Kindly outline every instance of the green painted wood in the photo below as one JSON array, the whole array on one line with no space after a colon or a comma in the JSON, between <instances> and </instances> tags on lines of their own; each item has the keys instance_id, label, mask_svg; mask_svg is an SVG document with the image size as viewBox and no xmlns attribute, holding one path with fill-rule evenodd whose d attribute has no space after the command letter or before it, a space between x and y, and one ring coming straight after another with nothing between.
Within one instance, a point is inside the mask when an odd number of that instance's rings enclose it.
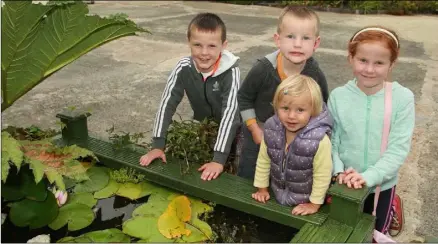
<instances>
[{"instance_id":1,"label":"green painted wood","mask_svg":"<svg viewBox=\"0 0 438 244\"><path fill-rule=\"evenodd\" d=\"M353 228L337 221L332 219L327 219L322 225L318 226L310 223L306 223L294 237L291 241L291 243L343 243L347 241L350 235L353 231Z\"/></svg>"},{"instance_id":2,"label":"green painted wood","mask_svg":"<svg viewBox=\"0 0 438 244\"><path fill-rule=\"evenodd\" d=\"M91 115L90 113L86 112L76 109L66 109L61 113L57 114L56 117L59 118L64 125L61 132L62 136L67 143L72 144L72 140L78 141L83 144L88 136L87 117Z\"/></svg>"},{"instance_id":3,"label":"green painted wood","mask_svg":"<svg viewBox=\"0 0 438 244\"><path fill-rule=\"evenodd\" d=\"M364 202L370 191L370 189L366 187L361 189L352 189L348 188L345 184L341 185L336 183L329 189L329 193L332 197L332 203L330 204L330 208L329 217L342 223L344 223L351 227L355 227L361 218L363 211L363 206Z\"/></svg>"},{"instance_id":4,"label":"green painted wood","mask_svg":"<svg viewBox=\"0 0 438 244\"><path fill-rule=\"evenodd\" d=\"M179 191L229 207L279 223L299 229L306 223L311 223L315 225L321 225L327 217L328 207L323 207L318 213L307 216L293 216L291 213L291 207L283 206L279 204L273 199L264 204L256 201L251 198L251 194L256 190L252 185L252 181L233 175L225 173L215 180L209 181L204 181L200 178L200 174L195 168L191 169L189 174L182 175L178 161L173 160L168 158L168 164L156 161L147 167L143 167L139 165L139 159L146 151L141 152L141 149L135 150L127 149L115 150L112 145L108 142L89 137L85 147L94 152L101 162L106 165L113 168L130 167L142 172L147 180Z\"/></svg>"},{"instance_id":5,"label":"green painted wood","mask_svg":"<svg viewBox=\"0 0 438 244\"><path fill-rule=\"evenodd\" d=\"M349 243L371 243L372 241L372 233L374 229L375 221L374 222L375 218L372 215L368 214L362 214L362 216L360 220L356 226L354 230L350 236L347 241Z\"/></svg>"}]
</instances>

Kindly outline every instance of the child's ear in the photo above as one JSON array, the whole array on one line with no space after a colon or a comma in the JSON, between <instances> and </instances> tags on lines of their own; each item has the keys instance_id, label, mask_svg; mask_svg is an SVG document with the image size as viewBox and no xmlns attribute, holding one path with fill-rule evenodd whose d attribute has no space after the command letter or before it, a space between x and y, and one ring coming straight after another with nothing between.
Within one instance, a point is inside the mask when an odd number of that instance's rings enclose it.
<instances>
[{"instance_id":1,"label":"child's ear","mask_svg":"<svg viewBox=\"0 0 438 244\"><path fill-rule=\"evenodd\" d=\"M314 52L320 45L321 39L319 35L316 39L313 50Z\"/></svg>"},{"instance_id":2,"label":"child's ear","mask_svg":"<svg viewBox=\"0 0 438 244\"><path fill-rule=\"evenodd\" d=\"M274 39L275 45L276 43L277 48L280 48L280 35L277 33L275 33L273 37Z\"/></svg>"},{"instance_id":3,"label":"child's ear","mask_svg":"<svg viewBox=\"0 0 438 244\"><path fill-rule=\"evenodd\" d=\"M228 42L226 39L222 44L222 51L226 49L228 44Z\"/></svg>"}]
</instances>

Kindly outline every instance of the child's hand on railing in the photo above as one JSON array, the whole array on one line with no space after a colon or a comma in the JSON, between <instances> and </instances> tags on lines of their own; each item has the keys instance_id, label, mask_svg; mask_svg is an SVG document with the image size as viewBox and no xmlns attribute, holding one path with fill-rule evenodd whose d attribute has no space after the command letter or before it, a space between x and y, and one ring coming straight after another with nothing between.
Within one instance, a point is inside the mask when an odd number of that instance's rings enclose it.
<instances>
[{"instance_id":1,"label":"child's hand on railing","mask_svg":"<svg viewBox=\"0 0 438 244\"><path fill-rule=\"evenodd\" d=\"M308 215L316 213L319 209L321 205L320 204L308 203L303 203L305 204L300 204L293 208L292 211L292 215Z\"/></svg>"},{"instance_id":2,"label":"child's hand on railing","mask_svg":"<svg viewBox=\"0 0 438 244\"><path fill-rule=\"evenodd\" d=\"M361 174L356 171L356 170L352 168L350 168L345 171L345 172L339 174L337 178L337 181L341 184L346 184L348 188L361 189L366 182L365 181Z\"/></svg>"},{"instance_id":3,"label":"child's hand on railing","mask_svg":"<svg viewBox=\"0 0 438 244\"><path fill-rule=\"evenodd\" d=\"M259 188L257 192L252 194L252 198L259 202L265 203L270 199L270 195L268 189L269 188Z\"/></svg>"}]
</instances>

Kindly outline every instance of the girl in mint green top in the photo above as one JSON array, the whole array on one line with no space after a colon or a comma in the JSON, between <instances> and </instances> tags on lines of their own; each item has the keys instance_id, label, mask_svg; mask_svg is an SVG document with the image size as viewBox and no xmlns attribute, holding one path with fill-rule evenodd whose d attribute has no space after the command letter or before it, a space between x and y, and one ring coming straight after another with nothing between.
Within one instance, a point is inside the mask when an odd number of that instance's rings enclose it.
<instances>
[{"instance_id":1,"label":"girl in mint green top","mask_svg":"<svg viewBox=\"0 0 438 244\"><path fill-rule=\"evenodd\" d=\"M351 188L361 188L365 185L374 189L378 184L382 187L377 208L376 221L376 229L385 233L390 223L390 211L398 176L398 171L409 153L415 120L415 109L414 96L412 92L395 81L392 85L392 114L387 149L381 157L380 152L384 115L384 92L383 85L388 78L399 52L399 42L396 34L388 29L377 27L368 27L357 32L350 40L348 49L349 53L349 61L353 70L354 79L347 82L344 86L334 89L329 97L328 106L334 120L334 125L332 137L332 156L334 169L333 173L337 176L337 181ZM371 213L373 205L374 194L371 194L365 202L364 211Z\"/></svg>"}]
</instances>

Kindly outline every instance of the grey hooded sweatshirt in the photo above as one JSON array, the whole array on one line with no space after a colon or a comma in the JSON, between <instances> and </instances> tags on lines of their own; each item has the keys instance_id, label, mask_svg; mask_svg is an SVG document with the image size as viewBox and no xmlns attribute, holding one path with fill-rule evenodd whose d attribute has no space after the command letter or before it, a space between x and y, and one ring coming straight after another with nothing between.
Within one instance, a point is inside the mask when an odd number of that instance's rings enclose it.
<instances>
[{"instance_id":1,"label":"grey hooded sweatshirt","mask_svg":"<svg viewBox=\"0 0 438 244\"><path fill-rule=\"evenodd\" d=\"M167 131L177 107L186 93L192 109L194 113L193 119L200 121L206 118L213 118L219 125L219 129L217 138L214 148L214 154L213 161L224 164L227 159L240 122L237 100L237 95L240 85L240 70L238 66L238 57L225 50L222 53L218 69L211 75L204 80L203 76L196 68L192 57L185 57L179 60L176 66L171 73L166 84L156 116L153 131L153 135L152 148L164 149Z\"/></svg>"}]
</instances>

